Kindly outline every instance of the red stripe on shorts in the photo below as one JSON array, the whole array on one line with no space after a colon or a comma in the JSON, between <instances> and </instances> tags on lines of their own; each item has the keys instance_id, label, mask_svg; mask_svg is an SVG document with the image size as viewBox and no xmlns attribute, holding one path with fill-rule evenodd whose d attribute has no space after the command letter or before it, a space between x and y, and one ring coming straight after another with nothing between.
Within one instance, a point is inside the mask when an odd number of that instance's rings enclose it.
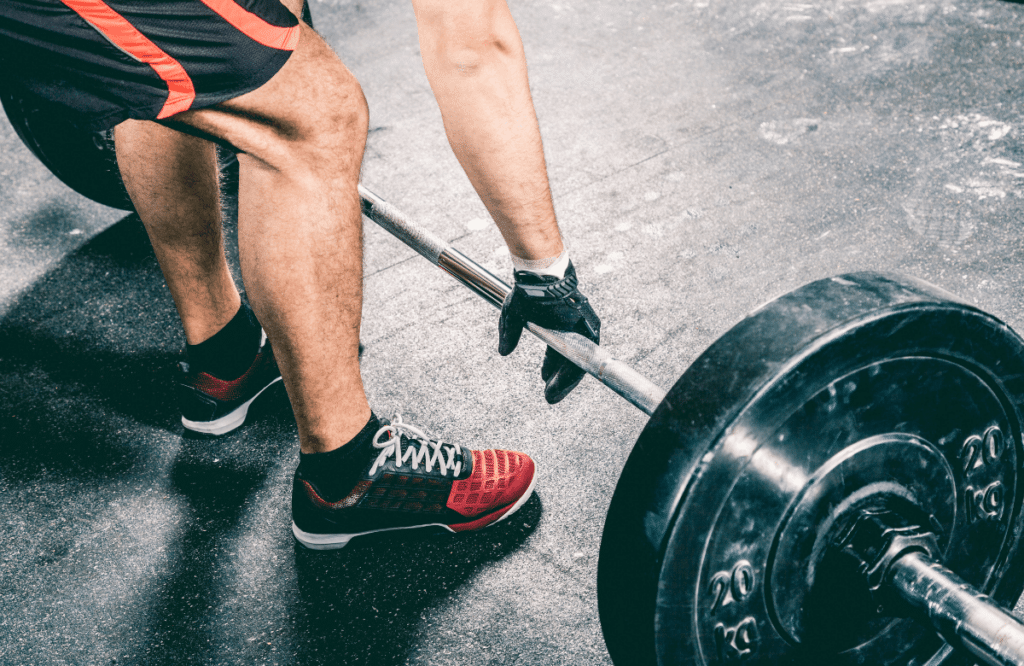
<instances>
[{"instance_id":1,"label":"red stripe on shorts","mask_svg":"<svg viewBox=\"0 0 1024 666\"><path fill-rule=\"evenodd\" d=\"M296 47L299 39L300 29L298 25L290 27L283 27L272 25L257 15L250 12L239 5L233 0L200 0L208 7L245 35L264 46L280 50L293 51Z\"/></svg>"},{"instance_id":2,"label":"red stripe on shorts","mask_svg":"<svg viewBox=\"0 0 1024 666\"><path fill-rule=\"evenodd\" d=\"M132 57L150 66L167 85L169 92L167 100L156 118L161 119L189 109L194 101L195 93L193 82L180 63L171 57L139 31L126 19L100 0L60 0L74 11L112 43Z\"/></svg>"}]
</instances>

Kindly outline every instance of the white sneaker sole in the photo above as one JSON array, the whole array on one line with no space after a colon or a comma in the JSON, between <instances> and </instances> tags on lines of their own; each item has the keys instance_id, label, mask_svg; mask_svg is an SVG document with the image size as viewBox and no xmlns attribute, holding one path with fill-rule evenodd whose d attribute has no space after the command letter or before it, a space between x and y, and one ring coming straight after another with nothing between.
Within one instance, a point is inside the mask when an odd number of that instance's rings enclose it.
<instances>
[{"instance_id":1,"label":"white sneaker sole","mask_svg":"<svg viewBox=\"0 0 1024 666\"><path fill-rule=\"evenodd\" d=\"M182 417L182 425L189 430L205 434L216 435L226 434L242 425L246 418L248 410L253 401L282 378L279 376L264 387L251 398L231 412L217 419L209 421L192 421Z\"/></svg>"},{"instance_id":2,"label":"white sneaker sole","mask_svg":"<svg viewBox=\"0 0 1024 666\"><path fill-rule=\"evenodd\" d=\"M452 533L458 533L446 525L442 524L426 524L402 527L386 528L350 534L318 534L308 533L302 530L293 522L292 529L295 538L306 548L314 550L327 550L343 548L353 538L365 535L381 532L422 528L427 527L440 527ZM536 471L532 480L527 490L515 504L499 518L482 529L486 529L501 522L518 511L532 495L537 479Z\"/></svg>"}]
</instances>

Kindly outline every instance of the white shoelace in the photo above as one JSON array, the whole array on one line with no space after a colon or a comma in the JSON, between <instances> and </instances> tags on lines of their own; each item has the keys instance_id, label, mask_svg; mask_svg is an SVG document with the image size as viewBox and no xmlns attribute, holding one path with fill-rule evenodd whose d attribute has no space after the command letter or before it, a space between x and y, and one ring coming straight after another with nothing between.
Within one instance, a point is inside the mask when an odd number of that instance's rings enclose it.
<instances>
[{"instance_id":1,"label":"white shoelace","mask_svg":"<svg viewBox=\"0 0 1024 666\"><path fill-rule=\"evenodd\" d=\"M394 454L397 468L409 463L412 470L418 470L419 465L423 464L427 472L432 472L435 464L443 477L451 470L456 478L462 470L462 461L455 458L461 450L461 446L432 439L430 435L418 428L402 421L401 415L396 415L391 423L380 428L374 436L373 446L381 451L368 473L372 476L380 466ZM404 433L409 441L403 453L401 437ZM380 437L388 433L389 438L382 442ZM418 451L413 444L419 443Z\"/></svg>"}]
</instances>

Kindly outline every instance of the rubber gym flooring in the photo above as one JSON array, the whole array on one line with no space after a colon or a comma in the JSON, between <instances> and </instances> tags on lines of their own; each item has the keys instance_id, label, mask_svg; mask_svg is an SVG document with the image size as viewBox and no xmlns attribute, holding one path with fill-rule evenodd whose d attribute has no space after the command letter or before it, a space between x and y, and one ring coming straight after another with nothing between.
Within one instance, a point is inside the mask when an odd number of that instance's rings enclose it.
<instances>
[{"instance_id":1,"label":"rubber gym flooring","mask_svg":"<svg viewBox=\"0 0 1024 666\"><path fill-rule=\"evenodd\" d=\"M297 435L283 389L261 398L247 427L220 440L185 437L175 410L171 381L183 340L170 299L137 218L86 201L49 176L0 120L0 660L5 664L609 664L597 618L595 572L604 514L621 468L646 417L590 378L558 407L543 402L539 373L541 346L532 340L507 360L496 354L496 311L367 221L363 373L372 403L380 414L400 413L454 442L525 450L539 465L538 495L517 516L491 531L456 537L425 532L365 538L336 553L310 553L294 547L289 528L290 480L297 461ZM945 288L1024 331L1023 165L1024 5L996 0L819 0L511 1L526 47L557 210L584 288L602 317L605 346L653 380L668 388L701 351L754 307L811 280L858 269L909 273ZM511 267L501 241L451 154L420 63L413 14L408 2L321 0L311 6L318 28L362 82L372 113L363 179L370 188L486 266L507 276Z\"/></svg>"}]
</instances>

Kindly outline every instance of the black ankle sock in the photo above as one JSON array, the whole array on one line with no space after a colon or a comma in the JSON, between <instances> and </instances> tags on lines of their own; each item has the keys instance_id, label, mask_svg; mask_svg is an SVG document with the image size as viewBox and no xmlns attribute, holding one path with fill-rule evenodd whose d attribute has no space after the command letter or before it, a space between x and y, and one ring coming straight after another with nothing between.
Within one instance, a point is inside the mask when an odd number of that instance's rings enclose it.
<instances>
[{"instance_id":1,"label":"black ankle sock","mask_svg":"<svg viewBox=\"0 0 1024 666\"><path fill-rule=\"evenodd\" d=\"M335 501L345 496L356 484L370 460L377 451L373 446L373 437L382 425L379 420L372 412L369 421L352 440L339 448L325 453L300 453L299 473L301 477L311 482L326 501Z\"/></svg>"},{"instance_id":2,"label":"black ankle sock","mask_svg":"<svg viewBox=\"0 0 1024 666\"><path fill-rule=\"evenodd\" d=\"M186 352L191 371L206 372L222 380L234 380L246 372L252 364L259 350L262 330L252 311L247 304L243 302L237 313L221 330L205 341L196 345L186 345Z\"/></svg>"}]
</instances>

